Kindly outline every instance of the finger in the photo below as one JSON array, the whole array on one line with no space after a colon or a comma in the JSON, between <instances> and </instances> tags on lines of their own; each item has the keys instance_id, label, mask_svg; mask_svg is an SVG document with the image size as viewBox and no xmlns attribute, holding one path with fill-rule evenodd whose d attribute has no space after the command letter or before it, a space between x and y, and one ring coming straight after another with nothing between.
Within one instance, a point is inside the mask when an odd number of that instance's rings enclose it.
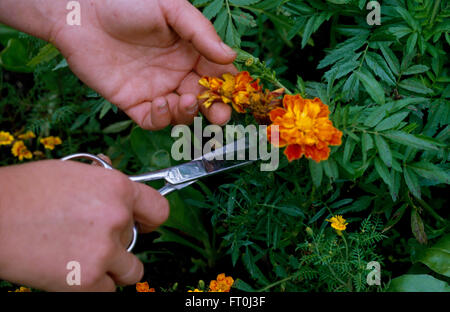
<instances>
[{"instance_id":1,"label":"finger","mask_svg":"<svg viewBox=\"0 0 450 312\"><path fill-rule=\"evenodd\" d=\"M139 223L139 231L146 233L154 230L166 221L169 216L169 205L167 199L160 195L158 191L142 183L133 183L135 193L134 196L133 208L134 220Z\"/></svg>"},{"instance_id":2,"label":"finger","mask_svg":"<svg viewBox=\"0 0 450 312\"><path fill-rule=\"evenodd\" d=\"M117 285L129 285L134 284L138 282L142 279L144 272L144 267L141 261L133 254L123 250L111 263L108 269L108 273Z\"/></svg>"},{"instance_id":3,"label":"finger","mask_svg":"<svg viewBox=\"0 0 450 312\"><path fill-rule=\"evenodd\" d=\"M177 94L170 94L167 98L168 100L172 118L172 124L190 124L193 122L193 118L197 115L198 111L198 105L196 96L193 94L182 94L181 96Z\"/></svg>"},{"instance_id":4,"label":"finger","mask_svg":"<svg viewBox=\"0 0 450 312\"><path fill-rule=\"evenodd\" d=\"M215 102L208 108L201 104L199 105L201 113L213 124L220 125L224 125L228 123L231 117L232 109L230 108L232 107L227 104L220 102Z\"/></svg>"},{"instance_id":5,"label":"finger","mask_svg":"<svg viewBox=\"0 0 450 312\"><path fill-rule=\"evenodd\" d=\"M125 113L131 118L140 126L144 129L151 130L159 130L164 128L170 124L171 118L169 110L167 100L163 97L158 97L152 102L143 102L137 105L130 107L125 110Z\"/></svg>"},{"instance_id":6,"label":"finger","mask_svg":"<svg viewBox=\"0 0 450 312\"><path fill-rule=\"evenodd\" d=\"M199 76L221 77L224 73L230 73L234 75L235 75L239 72L233 64L222 65L214 63L203 57L201 57L196 65L195 70Z\"/></svg>"},{"instance_id":7,"label":"finger","mask_svg":"<svg viewBox=\"0 0 450 312\"><path fill-rule=\"evenodd\" d=\"M112 165L111 159L107 156L103 154L97 154L97 157L101 158L103 160L110 165ZM91 164L91 165L96 166L103 167L103 165L97 161L93 161Z\"/></svg>"},{"instance_id":8,"label":"finger","mask_svg":"<svg viewBox=\"0 0 450 312\"><path fill-rule=\"evenodd\" d=\"M175 1L162 1L160 2L168 23L182 39L192 43L199 52L211 61L220 64L229 64L235 59L236 53L221 40L210 21L199 11L187 1L183 0L177 0Z\"/></svg>"},{"instance_id":9,"label":"finger","mask_svg":"<svg viewBox=\"0 0 450 312\"><path fill-rule=\"evenodd\" d=\"M199 108L202 113L211 123L219 125L223 125L227 123L230 119L232 110L230 106L223 103L217 102L212 105L208 108L204 107L201 103L198 104ZM205 88L199 85L198 82L201 77L194 73L191 73L184 79L180 86L176 91L181 94L185 92L190 93L199 94L205 90Z\"/></svg>"}]
</instances>

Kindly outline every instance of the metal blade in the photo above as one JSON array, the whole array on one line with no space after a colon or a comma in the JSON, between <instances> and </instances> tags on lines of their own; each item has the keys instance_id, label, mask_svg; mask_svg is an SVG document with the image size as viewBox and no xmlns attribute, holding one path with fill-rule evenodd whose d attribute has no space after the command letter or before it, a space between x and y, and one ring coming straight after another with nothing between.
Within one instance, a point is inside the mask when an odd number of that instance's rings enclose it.
<instances>
[{"instance_id":1,"label":"metal blade","mask_svg":"<svg viewBox=\"0 0 450 312\"><path fill-rule=\"evenodd\" d=\"M246 155L246 150L250 147L246 139L241 139L224 146L202 156L187 163L169 168L165 180L172 184L176 184L197 179L215 174L247 165L258 159L250 160L244 160ZM239 160L240 157L243 160Z\"/></svg>"}]
</instances>

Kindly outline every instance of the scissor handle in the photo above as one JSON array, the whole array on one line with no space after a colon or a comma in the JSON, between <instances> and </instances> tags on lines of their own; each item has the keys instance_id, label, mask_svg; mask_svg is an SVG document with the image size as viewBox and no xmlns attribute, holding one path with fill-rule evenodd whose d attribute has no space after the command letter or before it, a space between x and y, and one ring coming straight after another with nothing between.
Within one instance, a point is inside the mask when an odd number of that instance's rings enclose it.
<instances>
[{"instance_id":1,"label":"scissor handle","mask_svg":"<svg viewBox=\"0 0 450 312\"><path fill-rule=\"evenodd\" d=\"M106 169L114 169L111 165L99 157L95 155L86 153L76 153L78 154L73 154L64 157L60 159L64 161L70 160L81 159L85 159L90 160L96 162L102 166ZM131 252L135 245L137 240L138 231L136 225L134 225L133 230L133 235L132 240L129 245L127 249L128 252Z\"/></svg>"}]
</instances>

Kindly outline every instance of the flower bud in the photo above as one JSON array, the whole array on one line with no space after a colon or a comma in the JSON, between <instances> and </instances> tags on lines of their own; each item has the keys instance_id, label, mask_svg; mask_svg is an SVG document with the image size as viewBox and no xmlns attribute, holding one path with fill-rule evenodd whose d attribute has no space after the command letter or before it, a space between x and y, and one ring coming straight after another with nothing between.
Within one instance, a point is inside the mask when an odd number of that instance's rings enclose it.
<instances>
[{"instance_id":1,"label":"flower bud","mask_svg":"<svg viewBox=\"0 0 450 312\"><path fill-rule=\"evenodd\" d=\"M310 236L312 237L314 235L313 230L309 227L306 228L306 233Z\"/></svg>"}]
</instances>

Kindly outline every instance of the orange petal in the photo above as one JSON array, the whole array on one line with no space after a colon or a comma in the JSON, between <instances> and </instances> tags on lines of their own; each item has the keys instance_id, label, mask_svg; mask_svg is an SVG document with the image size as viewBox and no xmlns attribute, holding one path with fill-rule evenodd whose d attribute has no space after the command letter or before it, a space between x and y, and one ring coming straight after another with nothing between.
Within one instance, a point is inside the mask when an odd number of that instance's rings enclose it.
<instances>
[{"instance_id":1,"label":"orange petal","mask_svg":"<svg viewBox=\"0 0 450 312\"><path fill-rule=\"evenodd\" d=\"M280 107L278 107L271 111L270 110L269 116L272 122L274 122L277 117L281 117L285 115L286 114L286 110Z\"/></svg>"},{"instance_id":2,"label":"orange petal","mask_svg":"<svg viewBox=\"0 0 450 312\"><path fill-rule=\"evenodd\" d=\"M302 146L297 144L291 144L285 149L284 153L287 157L289 162L293 161L293 160L301 158L303 155L304 154Z\"/></svg>"}]
</instances>

